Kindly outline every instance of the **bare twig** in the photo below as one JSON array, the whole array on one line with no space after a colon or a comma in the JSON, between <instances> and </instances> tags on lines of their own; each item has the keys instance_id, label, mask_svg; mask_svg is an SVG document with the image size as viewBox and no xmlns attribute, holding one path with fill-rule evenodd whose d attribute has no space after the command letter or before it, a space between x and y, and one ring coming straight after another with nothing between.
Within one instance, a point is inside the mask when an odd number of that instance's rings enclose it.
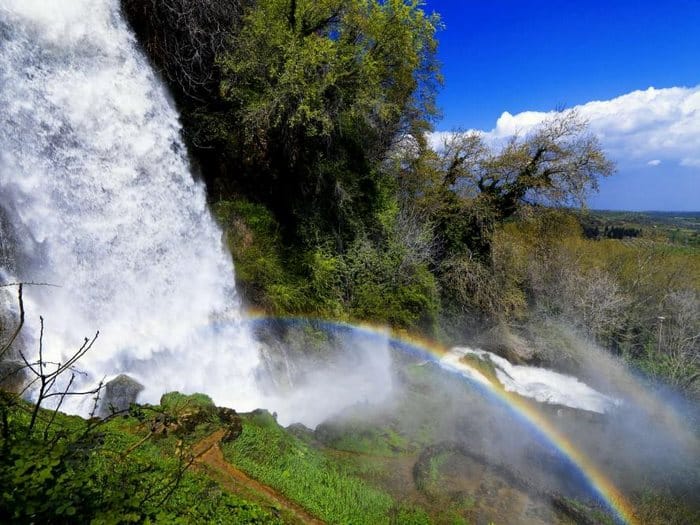
<instances>
[{"instance_id":1,"label":"bare twig","mask_svg":"<svg viewBox=\"0 0 700 525\"><path fill-rule=\"evenodd\" d=\"M45 375L42 361L43 357L43 344L44 322L43 317L40 316L40 326L39 349L39 370L38 374L40 383L39 395L34 407L29 426L27 430L27 435L31 435L36 421L36 418L42 403L45 398L47 383L47 375ZM36 374L35 369L30 366L30 369Z\"/></svg>"},{"instance_id":2,"label":"bare twig","mask_svg":"<svg viewBox=\"0 0 700 525\"><path fill-rule=\"evenodd\" d=\"M102 389L104 382L105 378L103 377L99 384L97 388L91 392L87 392L84 394L94 393L96 394L93 401L93 405L90 414L90 419L94 418L97 411L98 406L100 398L100 393Z\"/></svg>"},{"instance_id":3,"label":"bare twig","mask_svg":"<svg viewBox=\"0 0 700 525\"><path fill-rule=\"evenodd\" d=\"M48 422L45 427L44 434L44 440L47 441L48 437L49 430L53 424L56 416L61 406L73 383L75 378L75 374L71 374L71 377L66 388L63 392L61 397Z\"/></svg>"},{"instance_id":4,"label":"bare twig","mask_svg":"<svg viewBox=\"0 0 700 525\"><path fill-rule=\"evenodd\" d=\"M0 288L18 286L42 286L55 287L59 288L62 286L52 283L43 282L27 281L20 281L16 282L13 282L0 284Z\"/></svg>"},{"instance_id":5,"label":"bare twig","mask_svg":"<svg viewBox=\"0 0 700 525\"><path fill-rule=\"evenodd\" d=\"M139 441L132 445L121 454L120 457L121 460L125 459L128 455L147 441L153 434L153 429Z\"/></svg>"}]
</instances>

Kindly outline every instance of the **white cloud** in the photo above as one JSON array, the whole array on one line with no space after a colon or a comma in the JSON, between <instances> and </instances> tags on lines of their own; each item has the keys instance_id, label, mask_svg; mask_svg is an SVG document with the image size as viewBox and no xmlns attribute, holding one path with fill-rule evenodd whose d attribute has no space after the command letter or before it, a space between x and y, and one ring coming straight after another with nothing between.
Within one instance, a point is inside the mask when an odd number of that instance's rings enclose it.
<instances>
[{"instance_id":1,"label":"white cloud","mask_svg":"<svg viewBox=\"0 0 700 525\"><path fill-rule=\"evenodd\" d=\"M681 166L688 167L700 167L700 157L687 157L682 159L681 158L680 164Z\"/></svg>"},{"instance_id":2,"label":"white cloud","mask_svg":"<svg viewBox=\"0 0 700 525\"><path fill-rule=\"evenodd\" d=\"M682 166L688 168L700 168L700 85L692 88L678 87L660 89L650 88L629 93L610 100L592 101L576 107L582 116L589 121L590 129L599 137L606 152L622 167L658 166L663 162L665 166ZM544 112L526 111L515 115L505 112L499 117L494 128L489 131L483 131L487 138L498 140L517 133L524 134L548 117L552 116L555 112ZM436 146L446 137L446 132L435 132L430 138L430 143Z\"/></svg>"}]
</instances>

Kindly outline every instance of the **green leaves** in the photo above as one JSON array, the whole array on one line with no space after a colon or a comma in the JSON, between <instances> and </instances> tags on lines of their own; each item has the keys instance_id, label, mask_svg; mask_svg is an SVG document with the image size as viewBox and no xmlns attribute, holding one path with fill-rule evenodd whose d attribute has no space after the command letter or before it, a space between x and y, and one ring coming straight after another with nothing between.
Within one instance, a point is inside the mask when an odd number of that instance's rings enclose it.
<instances>
[{"instance_id":1,"label":"green leaves","mask_svg":"<svg viewBox=\"0 0 700 525\"><path fill-rule=\"evenodd\" d=\"M251 133L265 132L273 128L287 129L302 128L308 137L329 137L336 132L344 112L373 126L396 122L411 105L422 77L418 71L436 49L434 35L439 25L438 17L425 15L418 2L355 0L294 1L295 13L292 21L289 10L292 5L288 0L267 0L258 3L247 13L242 30L234 37L230 51L218 57L222 73L220 92L223 99L237 106L244 126ZM432 62L428 68L433 75L438 70ZM425 109L423 117L430 118L431 111Z\"/></svg>"},{"instance_id":2,"label":"green leaves","mask_svg":"<svg viewBox=\"0 0 700 525\"><path fill-rule=\"evenodd\" d=\"M279 519L255 505L223 492L217 484L201 475L183 471L177 450L177 439L161 439L157 444L143 439L144 428L150 425L129 416L90 427L90 423L80 418L59 413L53 421L46 441L35 432L29 439L25 435L31 411L30 403L22 401L7 407L0 398L0 409L9 409L8 440L0 440L0 523L91 523L97 525L133 523L279 523ZM192 407L216 409L208 398L200 394L190 396L174 393L166 396L166 405L173 410L184 410ZM50 413L41 410L38 419L43 422Z\"/></svg>"},{"instance_id":3,"label":"green leaves","mask_svg":"<svg viewBox=\"0 0 700 525\"><path fill-rule=\"evenodd\" d=\"M359 227L372 221L372 206L377 204L379 172L377 168L398 134L426 129L435 115L434 102L438 72L434 56L439 18L424 13L419 2L363 0L263 0L250 7L226 51L219 54L217 62L221 74L216 113L206 110L206 134L225 155L236 183L236 190L268 205L282 225L303 241L313 243L319 236L341 244L353 239Z\"/></svg>"}]
</instances>

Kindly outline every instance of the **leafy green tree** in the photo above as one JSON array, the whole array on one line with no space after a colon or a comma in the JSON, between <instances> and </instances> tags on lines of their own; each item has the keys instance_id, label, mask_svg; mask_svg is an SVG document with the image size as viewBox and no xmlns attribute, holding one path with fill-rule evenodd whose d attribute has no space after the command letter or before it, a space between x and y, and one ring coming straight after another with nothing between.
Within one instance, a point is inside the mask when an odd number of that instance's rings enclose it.
<instances>
[{"instance_id":1,"label":"leafy green tree","mask_svg":"<svg viewBox=\"0 0 700 525\"><path fill-rule=\"evenodd\" d=\"M456 253L473 255L483 258L489 255L491 238L495 225L512 217L525 205L560 206L584 205L588 193L597 190L599 178L613 174L614 165L604 154L596 137L589 132L586 121L575 111L559 112L524 135L515 135L502 141L489 141L480 133L454 133L449 135L442 146L434 150L419 143L405 150L397 172L407 199L416 199L438 226L438 233L443 245L442 258Z\"/></svg>"},{"instance_id":2,"label":"leafy green tree","mask_svg":"<svg viewBox=\"0 0 700 525\"><path fill-rule=\"evenodd\" d=\"M419 1L389 0L264 0L247 10L240 30L232 37L228 51L219 55L218 62L222 77L218 111L202 113L202 140L224 152L224 172L218 174L236 190L270 205L282 224L299 226L304 238L315 242L319 235L331 234L340 245L354 234L379 203L377 166L397 137L405 133L422 135L435 115L435 88L439 79L435 53L439 17L425 14Z\"/></svg>"},{"instance_id":3,"label":"leafy green tree","mask_svg":"<svg viewBox=\"0 0 700 525\"><path fill-rule=\"evenodd\" d=\"M558 206L583 205L588 193L597 188L598 180L611 174L615 167L605 156L596 138L589 133L586 122L574 111L558 113L524 136L516 135L500 143L492 143L479 133L455 133L450 135L441 148L434 149L418 141L407 141L397 148L387 167L398 181L398 194L403 206L416 205L434 226L435 246L432 269L439 282L443 315L464 321L472 316L475 327L487 320L519 315L525 307L525 296L519 288L520 277L500 272L504 255L511 256L509 252L493 250L494 234L502 224L533 205Z\"/></svg>"},{"instance_id":4,"label":"leafy green tree","mask_svg":"<svg viewBox=\"0 0 700 525\"><path fill-rule=\"evenodd\" d=\"M465 196L485 201L493 210L495 218L501 220L511 217L522 204L538 204L562 206L584 205L587 195L598 188L598 180L614 173L614 165L605 155L596 137L589 132L587 123L576 110L557 113L524 136L516 135L509 138L501 148L487 143L482 135L475 133L455 134L446 142L441 157L444 185Z\"/></svg>"}]
</instances>

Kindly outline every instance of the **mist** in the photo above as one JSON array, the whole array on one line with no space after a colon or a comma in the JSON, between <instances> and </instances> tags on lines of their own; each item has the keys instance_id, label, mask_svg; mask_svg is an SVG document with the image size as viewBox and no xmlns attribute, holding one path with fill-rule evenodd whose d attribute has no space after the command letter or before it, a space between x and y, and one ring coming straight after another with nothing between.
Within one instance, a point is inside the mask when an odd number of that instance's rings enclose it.
<instances>
[{"instance_id":1,"label":"mist","mask_svg":"<svg viewBox=\"0 0 700 525\"><path fill-rule=\"evenodd\" d=\"M294 370L305 369L303 381L283 386L290 389L288 399L276 405L280 424L301 423L315 429L315 435L325 446L347 448L348 436L360 442L395 434L399 453L417 456L411 479L406 481L404 497L432 497L422 485L428 467L436 457L448 456L443 491L474 496L480 513L515 523L551 522L573 514L567 503L570 498L585 502L593 508L611 510L583 471L594 465L626 497L638 497L651 489L683 497L692 504L700 505L700 448L693 405L645 384L621 362L563 324L558 327L568 341L565 351L582 365L578 376L541 367L510 364L505 358L477 348L457 347L439 359L428 351L378 333L370 334L361 329L332 330L325 363L288 351L286 361ZM543 430L493 393L489 381L500 381L500 387L523 399L585 458L584 470L572 461ZM353 372L364 364L368 382L379 380L390 389L367 388L360 396L354 386L359 377ZM510 491L508 497L520 507L497 508L506 496L503 491ZM284 333L287 345L292 332L304 332L299 324ZM485 493L490 486L502 487L492 497Z\"/></svg>"}]
</instances>

